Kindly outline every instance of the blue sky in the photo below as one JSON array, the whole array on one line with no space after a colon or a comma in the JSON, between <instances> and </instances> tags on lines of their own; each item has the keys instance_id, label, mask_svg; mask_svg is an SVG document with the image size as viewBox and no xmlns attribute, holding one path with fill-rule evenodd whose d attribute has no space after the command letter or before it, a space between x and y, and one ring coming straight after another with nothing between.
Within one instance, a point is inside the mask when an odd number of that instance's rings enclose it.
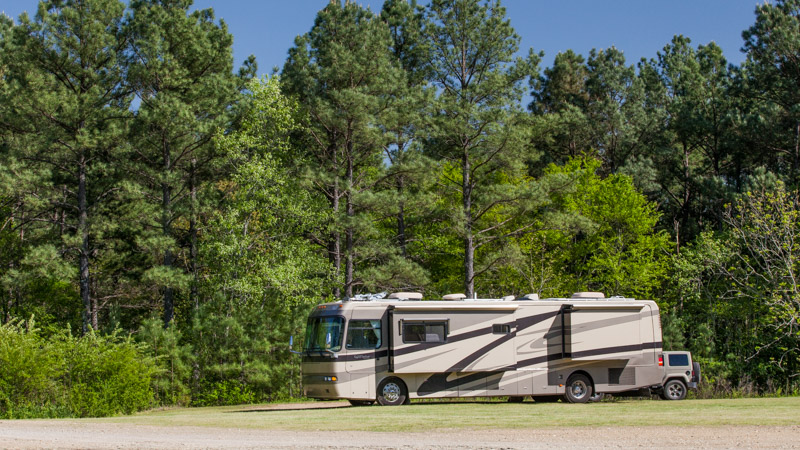
<instances>
[{"instance_id":1,"label":"blue sky","mask_svg":"<svg viewBox=\"0 0 800 450\"><path fill-rule=\"evenodd\" d=\"M739 64L743 61L741 32L754 23L754 9L762 0L570 0L552 1L530 0L503 0L513 27L522 38L521 49L531 48L545 51L543 66L549 66L557 53L569 49L585 55L593 48L606 48L614 46L623 51L629 64L637 63L641 57L652 58L677 34L688 36L695 45L715 41L722 49L729 62ZM218 18L223 18L234 36L234 52L237 66L249 53L256 56L260 73L269 73L274 66L282 67L295 36L307 32L313 24L316 12L327 4L329 0L195 0L195 6L199 8L213 8ZM23 10L35 13L37 0L1 0L0 10L15 19ZM379 12L382 0L360 2Z\"/></svg>"}]
</instances>

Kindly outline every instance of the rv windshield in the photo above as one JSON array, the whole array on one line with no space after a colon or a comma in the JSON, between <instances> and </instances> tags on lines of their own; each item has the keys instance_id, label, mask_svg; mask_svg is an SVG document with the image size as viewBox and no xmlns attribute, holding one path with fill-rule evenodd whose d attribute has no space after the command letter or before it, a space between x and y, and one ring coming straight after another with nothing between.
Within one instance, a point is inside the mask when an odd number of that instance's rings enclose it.
<instances>
[{"instance_id":1,"label":"rv windshield","mask_svg":"<svg viewBox=\"0 0 800 450\"><path fill-rule=\"evenodd\" d=\"M341 350L342 336L344 321L343 317L312 317L308 319L304 347L304 351L328 351L337 352Z\"/></svg>"}]
</instances>

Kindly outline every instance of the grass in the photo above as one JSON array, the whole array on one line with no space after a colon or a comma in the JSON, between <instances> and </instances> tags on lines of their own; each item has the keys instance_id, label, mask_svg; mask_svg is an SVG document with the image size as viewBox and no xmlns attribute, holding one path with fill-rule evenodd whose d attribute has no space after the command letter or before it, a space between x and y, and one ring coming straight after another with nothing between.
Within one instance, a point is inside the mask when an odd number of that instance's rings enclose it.
<instances>
[{"instance_id":1,"label":"grass","mask_svg":"<svg viewBox=\"0 0 800 450\"><path fill-rule=\"evenodd\" d=\"M421 432L433 430L543 428L583 426L599 427L616 426L668 426L793 425L800 423L800 397L760 398L669 401L627 400L580 405L558 403L552 404L488 402L418 403L400 407L344 407L342 402L321 403L317 409L301 409L303 404L280 405L283 409L275 409L276 405L197 408L178 408L147 412L129 416L89 420L93 421L158 426L188 426L309 431L357 430L362 431L414 431Z\"/></svg>"}]
</instances>

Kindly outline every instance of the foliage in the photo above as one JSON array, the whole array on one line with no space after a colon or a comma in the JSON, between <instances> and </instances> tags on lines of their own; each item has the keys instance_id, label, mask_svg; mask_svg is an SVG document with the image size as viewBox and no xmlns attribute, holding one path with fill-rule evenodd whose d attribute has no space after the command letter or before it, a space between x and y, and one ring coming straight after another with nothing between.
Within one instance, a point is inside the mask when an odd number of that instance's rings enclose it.
<instances>
[{"instance_id":1,"label":"foliage","mask_svg":"<svg viewBox=\"0 0 800 450\"><path fill-rule=\"evenodd\" d=\"M623 175L600 176L601 161L585 156L568 160L564 166L550 165L546 171L547 179L559 189L552 189L548 208L557 212L540 216L540 229L525 236L519 240L521 255L508 275L517 286L526 286L528 291L548 296L567 296L576 291L600 291L610 295L626 295L641 298L653 298L665 274L668 236L663 232L653 231L659 216L654 205L636 190L630 177Z\"/></svg>"},{"instance_id":2,"label":"foliage","mask_svg":"<svg viewBox=\"0 0 800 450\"><path fill-rule=\"evenodd\" d=\"M407 86L405 75L390 49L392 45L389 26L368 9L351 2L332 2L319 12L311 31L296 39L283 71L283 85L286 92L297 99L303 110L303 129L295 137L298 154L305 165L297 171L317 194L328 202L328 211L332 220L327 228L315 233L315 240L326 249L338 281L333 290L335 297L352 297L354 290L371 281L363 278L369 271L358 272L355 267L371 267L384 261L383 255L390 247L373 245L376 236L374 225L376 203L373 198L376 183L383 177L382 150L388 139L377 123L383 123L402 102L402 95Z\"/></svg>"},{"instance_id":3,"label":"foliage","mask_svg":"<svg viewBox=\"0 0 800 450\"><path fill-rule=\"evenodd\" d=\"M152 386L154 394L154 400L156 404L177 405L188 405L191 400L190 382L195 359L191 345L183 342L181 333L174 323L164 327L162 320L151 318L143 322L135 337L142 346L142 351L155 362L156 366L152 379Z\"/></svg>"},{"instance_id":4,"label":"foliage","mask_svg":"<svg viewBox=\"0 0 800 450\"><path fill-rule=\"evenodd\" d=\"M746 63L730 66L717 44L698 45L678 34L650 59L630 65L619 48L561 53L539 74L540 53L518 54L520 40L499 0L385 0L379 15L351 1L328 3L291 50L281 75L256 80L254 59L234 74L231 33L211 10L193 10L189 0L49 0L41 2L36 15L13 22L0 14L0 325L0 416L51 417L119 414L158 404L209 405L273 400L301 396L299 362L288 351L289 336L300 336L308 310L318 302L367 291L420 290L429 298L452 292L490 296L536 292L543 296L565 296L580 289L655 299L661 306L664 348L692 350L708 381L701 395L797 392L800 369L797 285L800 164L800 50L800 0L781 0L756 6L754 24L743 33ZM526 112L520 105L528 88L533 99ZM40 328L20 320L36 315Z\"/></svg>"},{"instance_id":5,"label":"foliage","mask_svg":"<svg viewBox=\"0 0 800 450\"><path fill-rule=\"evenodd\" d=\"M53 417L93 417L132 413L152 406L153 394L150 386L151 378L156 370L154 361L143 354L143 349L127 338L122 338L116 333L106 336L90 333L82 337L74 337L68 328L49 338L41 337L31 318L27 323L15 322L0 325L0 414L2 418Z\"/></svg>"},{"instance_id":6,"label":"foliage","mask_svg":"<svg viewBox=\"0 0 800 450\"><path fill-rule=\"evenodd\" d=\"M462 243L458 256L463 262L462 270L464 293L471 298L475 291L475 280L482 275L492 273L495 267L508 259L504 251L509 242L508 237L518 235L531 227L531 221L513 220L538 207L542 199L538 184L526 176L525 162L535 160L537 155L529 145L527 117L520 106L523 92L523 82L536 74L540 57L531 49L525 57L515 57L520 39L505 17L505 10L498 1L483 3L476 0L434 0L428 8L425 36L430 43L429 65L429 79L439 92L432 120L429 155L443 162L445 170L440 177L441 197L451 197L448 232L457 235Z\"/></svg>"}]
</instances>

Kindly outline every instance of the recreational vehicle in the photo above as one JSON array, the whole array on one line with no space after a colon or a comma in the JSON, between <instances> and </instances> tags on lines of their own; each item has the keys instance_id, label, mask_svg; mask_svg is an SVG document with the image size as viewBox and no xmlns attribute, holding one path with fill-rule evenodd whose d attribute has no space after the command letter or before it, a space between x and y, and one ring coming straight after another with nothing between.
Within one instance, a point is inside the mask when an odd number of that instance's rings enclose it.
<instances>
[{"instance_id":1,"label":"recreational vehicle","mask_svg":"<svg viewBox=\"0 0 800 450\"><path fill-rule=\"evenodd\" d=\"M556 401L560 398L572 403L584 403L597 394L622 392L645 388L660 389L665 384L659 311L655 301L616 297L605 298L602 293L579 293L570 298L539 299L535 294L514 298L475 300L456 293L434 301L422 301L419 293L395 293L386 298L364 297L318 305L309 315L302 354L303 384L306 397L321 399L346 399L355 405L367 405L376 401L383 405L401 405L412 399L454 397L507 397L514 402L531 395L536 401Z\"/></svg>"}]
</instances>

